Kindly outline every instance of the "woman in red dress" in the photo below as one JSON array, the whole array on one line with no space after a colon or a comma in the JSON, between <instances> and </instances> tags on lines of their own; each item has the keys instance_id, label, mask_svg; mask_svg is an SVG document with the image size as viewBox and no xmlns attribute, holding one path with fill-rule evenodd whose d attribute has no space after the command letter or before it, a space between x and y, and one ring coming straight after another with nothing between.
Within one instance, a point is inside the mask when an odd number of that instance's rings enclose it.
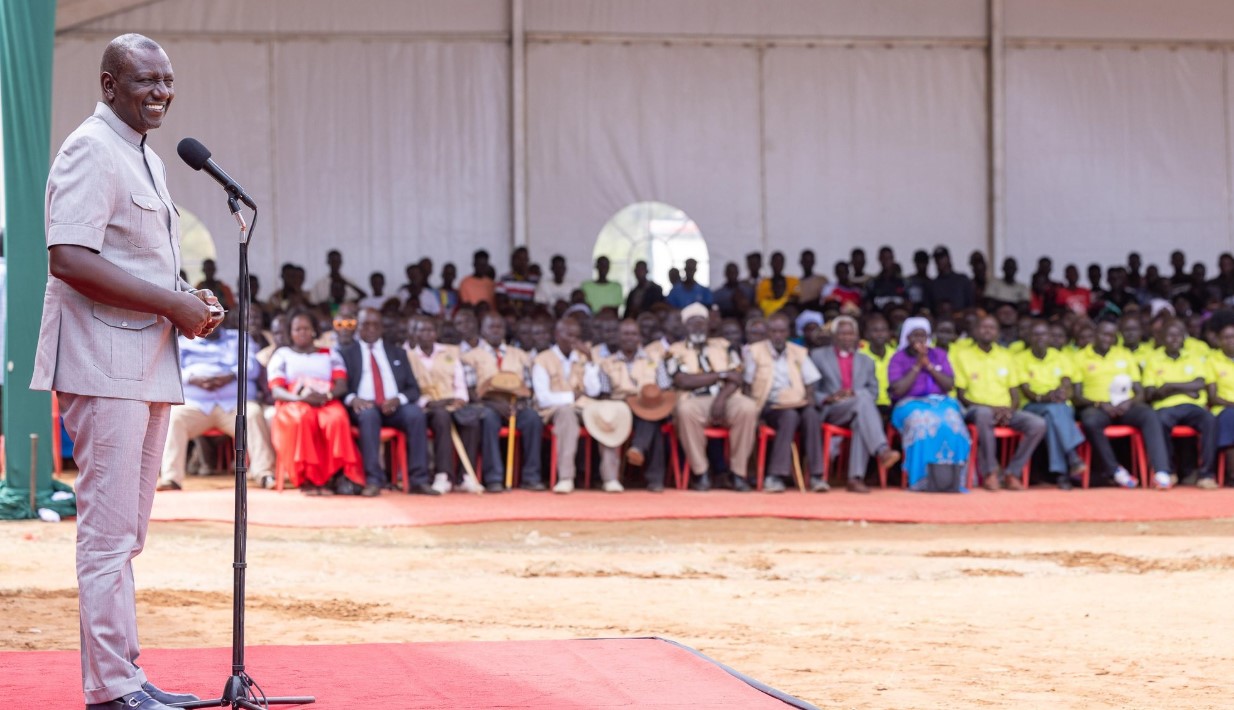
<instances>
[{"instance_id":1,"label":"woman in red dress","mask_svg":"<svg viewBox=\"0 0 1234 710\"><path fill-rule=\"evenodd\" d=\"M269 384L275 401L275 413L271 429L272 442L277 455L277 474L282 481L288 478L307 495L331 495L335 492L328 484L338 471L362 488L365 482L362 464L352 436L348 414L339 399L346 391L346 373L340 356L331 350L318 348L313 344L318 335L315 319L307 312L297 312L287 319L290 345L276 349L268 365Z\"/></svg>"}]
</instances>

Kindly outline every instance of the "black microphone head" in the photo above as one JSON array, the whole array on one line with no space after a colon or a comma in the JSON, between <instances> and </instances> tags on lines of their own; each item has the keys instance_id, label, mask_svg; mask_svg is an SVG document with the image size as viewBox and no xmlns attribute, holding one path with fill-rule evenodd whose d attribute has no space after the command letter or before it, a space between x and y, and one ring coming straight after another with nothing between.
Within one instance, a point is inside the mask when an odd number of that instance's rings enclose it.
<instances>
[{"instance_id":1,"label":"black microphone head","mask_svg":"<svg viewBox=\"0 0 1234 710\"><path fill-rule=\"evenodd\" d=\"M186 137L180 141L177 147L177 151L182 160L193 169L200 171L211 157L211 153L207 148L194 138Z\"/></svg>"}]
</instances>

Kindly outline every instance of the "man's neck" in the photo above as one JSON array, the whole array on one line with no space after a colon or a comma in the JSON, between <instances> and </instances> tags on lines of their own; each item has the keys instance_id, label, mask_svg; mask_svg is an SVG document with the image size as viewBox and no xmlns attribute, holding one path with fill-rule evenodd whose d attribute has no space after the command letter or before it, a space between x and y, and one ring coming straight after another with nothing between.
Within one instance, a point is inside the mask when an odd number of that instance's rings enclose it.
<instances>
[{"instance_id":1,"label":"man's neck","mask_svg":"<svg viewBox=\"0 0 1234 710\"><path fill-rule=\"evenodd\" d=\"M620 352L626 360L631 360L637 356L638 350L621 350Z\"/></svg>"},{"instance_id":2,"label":"man's neck","mask_svg":"<svg viewBox=\"0 0 1234 710\"><path fill-rule=\"evenodd\" d=\"M806 279L811 278L813 274L811 268L803 268L802 275L802 279Z\"/></svg>"},{"instance_id":3,"label":"man's neck","mask_svg":"<svg viewBox=\"0 0 1234 710\"><path fill-rule=\"evenodd\" d=\"M880 357L884 355L886 351L886 343L880 344L869 343L869 347L870 351Z\"/></svg>"},{"instance_id":4,"label":"man's neck","mask_svg":"<svg viewBox=\"0 0 1234 710\"><path fill-rule=\"evenodd\" d=\"M423 354L428 355L432 355L435 349L436 343L432 343L427 346L420 344L419 348Z\"/></svg>"},{"instance_id":5,"label":"man's neck","mask_svg":"<svg viewBox=\"0 0 1234 710\"><path fill-rule=\"evenodd\" d=\"M988 353L992 350L993 344L992 342L980 343L982 342L977 342L976 344L978 348L984 352Z\"/></svg>"},{"instance_id":6,"label":"man's neck","mask_svg":"<svg viewBox=\"0 0 1234 710\"><path fill-rule=\"evenodd\" d=\"M468 346L473 348L479 346L480 338L477 336L473 336L470 338L465 338L464 341Z\"/></svg>"}]
</instances>

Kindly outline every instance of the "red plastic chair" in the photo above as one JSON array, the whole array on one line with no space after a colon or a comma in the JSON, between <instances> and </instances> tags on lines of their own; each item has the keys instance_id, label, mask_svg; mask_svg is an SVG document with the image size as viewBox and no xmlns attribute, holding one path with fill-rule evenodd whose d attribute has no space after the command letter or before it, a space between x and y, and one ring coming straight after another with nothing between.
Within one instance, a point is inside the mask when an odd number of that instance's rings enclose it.
<instances>
[{"instance_id":1,"label":"red plastic chair","mask_svg":"<svg viewBox=\"0 0 1234 710\"><path fill-rule=\"evenodd\" d=\"M202 437L225 438L230 442L230 446L222 446L218 447L216 462L216 469L221 470L230 470L234 464L235 452L235 446L234 441L230 435L218 428L213 428L201 434Z\"/></svg>"},{"instance_id":2,"label":"red plastic chair","mask_svg":"<svg viewBox=\"0 0 1234 710\"><path fill-rule=\"evenodd\" d=\"M830 472L832 464L831 447L831 441L833 437L839 437L848 440L838 459L842 461L847 461L847 457L851 455L852 429L824 423L822 423L822 452L824 464L824 481L831 482ZM886 488L887 474L886 467L879 463L877 463L878 471L881 488Z\"/></svg>"},{"instance_id":3,"label":"red plastic chair","mask_svg":"<svg viewBox=\"0 0 1234 710\"><path fill-rule=\"evenodd\" d=\"M396 428L390 427L382 427L380 431L380 443L384 445L391 442L390 463L390 477L392 482L400 483L403 491L409 491L409 473L406 436L404 432ZM360 434L359 429L353 426L351 430L353 438L358 439Z\"/></svg>"},{"instance_id":4,"label":"red plastic chair","mask_svg":"<svg viewBox=\"0 0 1234 710\"><path fill-rule=\"evenodd\" d=\"M1107 438L1129 438L1131 453L1131 474L1139 478L1141 486L1147 487L1148 477L1148 463L1142 436L1139 430L1134 427L1125 425L1112 425L1104 428L1104 433ZM1086 467L1086 471L1083 477L1083 487L1088 489L1091 469L1091 445L1086 442L1082 447L1082 454Z\"/></svg>"},{"instance_id":5,"label":"red plastic chair","mask_svg":"<svg viewBox=\"0 0 1234 710\"><path fill-rule=\"evenodd\" d=\"M759 425L758 436L758 446L756 466L756 490L762 490L765 472L765 461L768 441L775 436L775 430L767 425ZM704 429L705 439L719 439L724 441L726 459L731 458L730 436L728 427L708 427ZM680 466L677 478L679 489L688 484L690 473L689 457L680 457ZM673 449L673 458L678 458L676 451L676 438L674 434Z\"/></svg>"},{"instance_id":6,"label":"red plastic chair","mask_svg":"<svg viewBox=\"0 0 1234 710\"><path fill-rule=\"evenodd\" d=\"M1177 425L1171 431L1171 438L1196 438L1197 451L1199 447L1199 432L1191 427L1183 425ZM1217 452L1217 464L1216 479L1218 486L1224 487L1225 479L1226 457L1224 452Z\"/></svg>"},{"instance_id":7,"label":"red plastic chair","mask_svg":"<svg viewBox=\"0 0 1234 710\"><path fill-rule=\"evenodd\" d=\"M1009 427L1001 427L995 426L994 435L999 446L1000 464L1005 468L1010 459L1013 448L1022 437L1021 433ZM970 425L968 429L970 434L970 449L968 485L970 489L975 487L977 480L978 434L975 426ZM1027 489L1029 485L1031 470L1031 457L1025 464L1021 473L1021 483Z\"/></svg>"},{"instance_id":8,"label":"red plastic chair","mask_svg":"<svg viewBox=\"0 0 1234 710\"><path fill-rule=\"evenodd\" d=\"M592 454L592 439L586 429L580 425L579 438L584 444L584 489L589 489L591 484ZM551 488L556 485L558 472L558 453L556 443L556 435L551 424L546 424L544 429L545 435L549 438L551 451L550 456L550 468L549 487Z\"/></svg>"}]
</instances>

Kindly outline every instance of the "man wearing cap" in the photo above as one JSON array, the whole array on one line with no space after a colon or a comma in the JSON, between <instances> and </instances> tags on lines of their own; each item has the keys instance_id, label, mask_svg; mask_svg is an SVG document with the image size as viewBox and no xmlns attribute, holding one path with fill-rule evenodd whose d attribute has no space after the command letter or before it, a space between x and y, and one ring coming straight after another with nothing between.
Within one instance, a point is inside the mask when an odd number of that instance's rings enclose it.
<instances>
[{"instance_id":1,"label":"man wearing cap","mask_svg":"<svg viewBox=\"0 0 1234 710\"><path fill-rule=\"evenodd\" d=\"M880 391L874 361L867 355L857 351L859 328L856 320L850 316L839 316L832 323L832 346L811 350L811 359L821 375L816 388L817 400L822 409L822 421L852 430L848 460L847 491L868 494L869 489L864 480L871 456L877 456L879 465L886 469L900 460L900 454L889 447L876 401ZM811 481L811 491L827 490L826 482Z\"/></svg>"},{"instance_id":2,"label":"man wearing cap","mask_svg":"<svg viewBox=\"0 0 1234 710\"><path fill-rule=\"evenodd\" d=\"M711 486L705 431L708 426L728 426L731 454L729 465L732 473L732 488L742 491L750 489L746 474L757 432L758 408L754 401L739 391L742 378L741 356L723 338L707 338L709 309L700 304L692 304L681 311L687 337L669 347L666 367L675 387L682 392L674 411L675 427L694 475L690 485L693 490L708 491Z\"/></svg>"},{"instance_id":3,"label":"man wearing cap","mask_svg":"<svg viewBox=\"0 0 1234 710\"><path fill-rule=\"evenodd\" d=\"M517 434L521 447L522 464L520 470L519 487L527 490L545 491L541 468L541 442L544 424L529 403L532 359L525 351L505 342L506 323L503 317L493 311L484 316L480 326L480 342L463 354L464 365L473 369L476 383L476 399L488 410L483 417L481 440L483 485L486 491L497 492L504 490L503 467L505 460L500 447L500 430L508 425L511 405L515 407L515 419ZM492 388L493 379L499 373L506 373L517 377L523 388Z\"/></svg>"},{"instance_id":4,"label":"man wearing cap","mask_svg":"<svg viewBox=\"0 0 1234 710\"><path fill-rule=\"evenodd\" d=\"M533 391L537 409L544 423L552 425L556 450L558 473L552 492L562 494L572 493L575 487L575 459L580 431L580 409L587 401L586 391L598 392L600 388L598 368L591 362L580 338L580 326L577 320L564 316L554 327L554 345L537 355L533 361L532 374ZM604 481L615 481L619 478L614 459L606 467L602 461L601 476Z\"/></svg>"},{"instance_id":5,"label":"man wearing cap","mask_svg":"<svg viewBox=\"0 0 1234 710\"><path fill-rule=\"evenodd\" d=\"M788 342L790 326L788 317L781 312L768 317L768 339L750 346L746 362L744 379L764 421L776 431L764 486L766 492L783 492L786 488L786 482L793 473L793 439L799 431L812 490L825 490L819 416L811 391L821 376L804 347Z\"/></svg>"},{"instance_id":6,"label":"man wearing cap","mask_svg":"<svg viewBox=\"0 0 1234 710\"><path fill-rule=\"evenodd\" d=\"M637 322L631 318L620 322L618 333L618 351L600 362L602 390L613 399L627 401L633 413L633 435L626 453L626 461L632 466L643 467L648 491L659 492L664 489L665 461L666 449L661 429L665 420L671 415L677 393L663 391L671 389L672 384L662 363L649 355L641 346L641 334ZM601 446L601 457L616 456L617 450Z\"/></svg>"}]
</instances>

